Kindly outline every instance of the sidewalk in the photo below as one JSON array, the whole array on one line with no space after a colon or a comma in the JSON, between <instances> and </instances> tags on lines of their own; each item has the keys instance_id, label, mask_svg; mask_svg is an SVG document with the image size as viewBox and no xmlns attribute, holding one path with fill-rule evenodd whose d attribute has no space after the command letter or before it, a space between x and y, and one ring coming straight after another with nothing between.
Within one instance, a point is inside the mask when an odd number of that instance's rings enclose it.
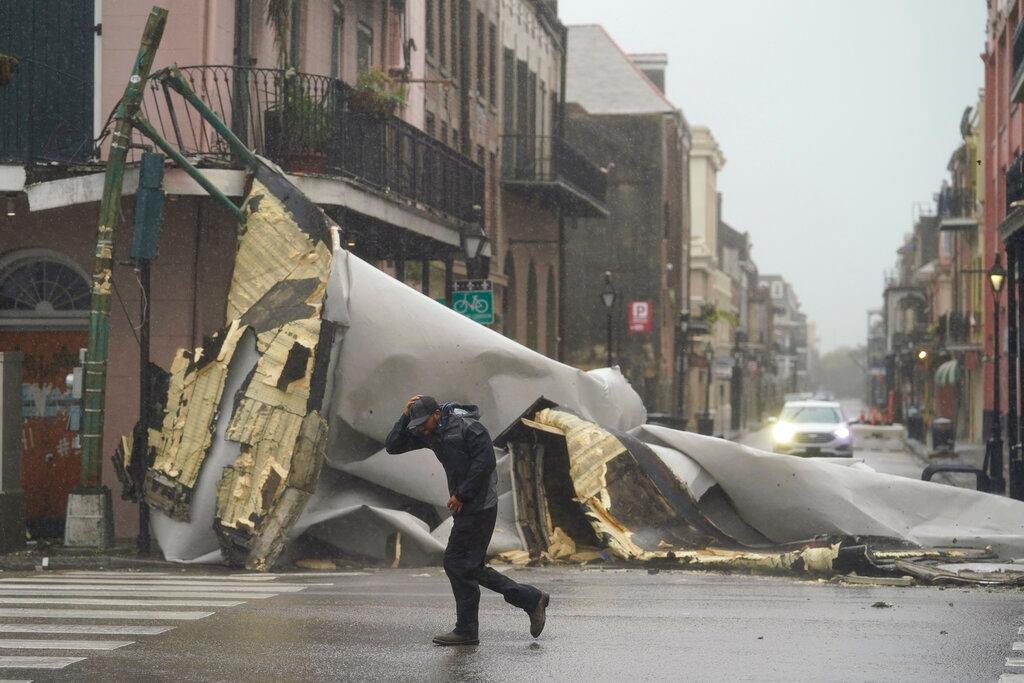
<instances>
[{"instance_id":1,"label":"sidewalk","mask_svg":"<svg viewBox=\"0 0 1024 683\"><path fill-rule=\"evenodd\" d=\"M28 548L0 555L0 571L14 571L64 569L133 569L144 570L169 569L184 570L184 565L164 560L157 554L147 557L139 556L133 540L129 542L120 542L109 548L65 547L59 543L31 542Z\"/></svg>"}]
</instances>

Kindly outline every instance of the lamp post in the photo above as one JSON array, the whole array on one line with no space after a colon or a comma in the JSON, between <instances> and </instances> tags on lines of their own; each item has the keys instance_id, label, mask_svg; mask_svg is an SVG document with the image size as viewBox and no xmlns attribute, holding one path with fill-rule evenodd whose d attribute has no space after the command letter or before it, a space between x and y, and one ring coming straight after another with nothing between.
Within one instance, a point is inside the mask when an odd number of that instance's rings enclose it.
<instances>
[{"instance_id":1,"label":"lamp post","mask_svg":"<svg viewBox=\"0 0 1024 683\"><path fill-rule=\"evenodd\" d=\"M688 351L688 335L690 327L690 313L688 309L682 309L679 316L679 354L678 381L679 385L678 398L678 415L680 419L680 429L685 430L687 425L686 402L686 392L688 380L688 365L687 361Z\"/></svg>"},{"instance_id":2,"label":"lamp post","mask_svg":"<svg viewBox=\"0 0 1024 683\"><path fill-rule=\"evenodd\" d=\"M606 271L604 276L605 278L605 286L601 296L603 304L606 308L607 318L607 343L606 347L607 353L607 366L611 367L613 362L612 353L612 308L616 300L617 296L616 292L612 284L610 271Z\"/></svg>"},{"instance_id":3,"label":"lamp post","mask_svg":"<svg viewBox=\"0 0 1024 683\"><path fill-rule=\"evenodd\" d=\"M705 387L705 401L704 410L698 421L698 433L704 435L712 435L714 431L714 426L710 411L710 400L714 354L714 345L709 341L705 347L705 357L707 372L707 379Z\"/></svg>"},{"instance_id":4,"label":"lamp post","mask_svg":"<svg viewBox=\"0 0 1024 683\"><path fill-rule=\"evenodd\" d=\"M462 246L466 260L467 279L474 279L478 262L488 238L481 224L477 222L475 223L470 223L462 233L461 238Z\"/></svg>"},{"instance_id":5,"label":"lamp post","mask_svg":"<svg viewBox=\"0 0 1024 683\"><path fill-rule=\"evenodd\" d=\"M1006 272L1001 263L1000 254L996 252L992 268L987 272L993 295L994 327L994 346L993 361L994 365L993 394L993 414L991 435L986 445L986 462L988 466L992 493L1005 493L1005 481L1003 475L1003 448L1000 412L1001 408L1000 385L1001 380L1000 363L1000 293L1006 277Z\"/></svg>"}]
</instances>

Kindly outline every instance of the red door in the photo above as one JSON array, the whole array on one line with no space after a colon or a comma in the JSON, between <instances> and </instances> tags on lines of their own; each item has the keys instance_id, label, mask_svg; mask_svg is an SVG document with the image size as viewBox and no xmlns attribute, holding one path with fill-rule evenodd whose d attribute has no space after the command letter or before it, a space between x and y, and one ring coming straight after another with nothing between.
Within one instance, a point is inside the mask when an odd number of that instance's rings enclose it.
<instances>
[{"instance_id":1,"label":"red door","mask_svg":"<svg viewBox=\"0 0 1024 683\"><path fill-rule=\"evenodd\" d=\"M80 473L80 451L75 431L69 428L69 419L78 420L79 408L66 384L66 377L78 363L79 349L87 345L88 333L84 331L0 331L0 351L20 351L24 354L23 373L22 487L26 497L26 523L33 538L62 536L68 493L78 484Z\"/></svg>"}]
</instances>

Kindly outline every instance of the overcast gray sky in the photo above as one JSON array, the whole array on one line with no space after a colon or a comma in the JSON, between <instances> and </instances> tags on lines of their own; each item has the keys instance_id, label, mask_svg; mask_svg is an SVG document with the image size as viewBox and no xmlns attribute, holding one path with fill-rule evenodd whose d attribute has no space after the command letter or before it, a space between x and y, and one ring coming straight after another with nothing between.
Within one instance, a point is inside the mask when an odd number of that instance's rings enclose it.
<instances>
[{"instance_id":1,"label":"overcast gray sky","mask_svg":"<svg viewBox=\"0 0 1024 683\"><path fill-rule=\"evenodd\" d=\"M601 23L628 52L668 52L667 94L693 124L709 125L728 160L718 183L723 195L723 218L735 228L751 233L755 259L762 273L780 273L793 283L807 313L817 324L822 349L864 342L867 310L881 305L883 271L894 266L895 252L911 225L913 202L930 201L945 176L948 159L960 142L959 123L964 107L974 105L983 82L985 0L656 0L560 0L559 14L566 24Z\"/></svg>"}]
</instances>

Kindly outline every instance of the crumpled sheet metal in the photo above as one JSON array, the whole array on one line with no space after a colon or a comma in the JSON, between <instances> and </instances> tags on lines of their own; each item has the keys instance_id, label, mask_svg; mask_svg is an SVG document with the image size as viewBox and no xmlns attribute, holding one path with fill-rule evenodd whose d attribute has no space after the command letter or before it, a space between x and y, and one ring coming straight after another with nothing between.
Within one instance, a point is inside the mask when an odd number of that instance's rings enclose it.
<instances>
[{"instance_id":1,"label":"crumpled sheet metal","mask_svg":"<svg viewBox=\"0 0 1024 683\"><path fill-rule=\"evenodd\" d=\"M526 508L541 506L542 510L517 509L526 544L533 553L557 540L556 530L569 533L575 542L589 544L595 541L617 556L629 560L648 560L664 556L677 549L699 549L714 545L728 549L739 545L713 525L697 510L697 501L684 476L691 474L701 496L714 485L696 466L683 476L666 465L661 454L623 434L616 434L568 412L548 407L532 413L532 418L521 417L522 428L507 429L500 438L507 443L516 458L515 482L520 504ZM579 524L574 524L569 495L581 506L594 533L585 535ZM555 469L568 470L568 480L559 477ZM541 444L539 448L532 447L530 441ZM573 491L564 490L567 482Z\"/></svg>"},{"instance_id":2,"label":"crumpled sheet metal","mask_svg":"<svg viewBox=\"0 0 1024 683\"><path fill-rule=\"evenodd\" d=\"M329 467L366 484L354 485L351 478L338 490L336 478L327 478L326 500L337 494L392 487L400 494L391 504L411 509L410 502L425 502L444 517L447 494L442 467L428 451L395 457L380 453L396 414L410 394L428 392L444 399L471 401L483 407L484 422L493 432L540 394L550 395L582 414L624 430L638 425L646 419L641 400L617 369L583 372L542 356L442 306L338 247L332 253L324 242L332 223L282 176L269 167L259 172L243 209L249 215L240 235L226 315L228 327L215 339L216 365L202 374L186 353L178 364L165 430L169 446L174 444L174 429L189 435L187 451L169 447L152 470L146 497L157 503L152 526L168 559L209 562L219 557L210 542L210 526L215 528L222 560L266 570L288 540L316 525L320 540L331 539L340 552L356 547L363 539L342 541L337 529L356 519L375 520L363 533L374 548L384 520L402 520L383 506L339 504L333 511L337 528L331 527L331 511L309 505L322 480L319 467L329 452ZM255 358L237 364L222 339L243 335L254 341ZM183 394L207 374L200 408ZM510 531L496 534L496 547L509 548L515 543ZM248 372L234 387L226 378L244 364ZM514 520L498 518L499 529L514 529ZM403 531L407 540L420 538L411 528ZM433 530L437 538L447 538L444 527ZM508 473L502 476L505 494L510 488Z\"/></svg>"},{"instance_id":3,"label":"crumpled sheet metal","mask_svg":"<svg viewBox=\"0 0 1024 683\"><path fill-rule=\"evenodd\" d=\"M334 387L329 418L331 463L364 459L379 450L379 446L368 453L359 436L382 444L409 395L428 392L440 400L464 401L480 406L481 420L493 436L515 419L541 394L585 417L612 429L627 430L644 423L646 416L641 400L616 368L586 372L547 358L481 325L419 293L348 252L338 249L334 254L324 318L346 328L333 365Z\"/></svg>"},{"instance_id":4,"label":"crumpled sheet metal","mask_svg":"<svg viewBox=\"0 0 1024 683\"><path fill-rule=\"evenodd\" d=\"M193 492L202 473L217 480L213 524L224 557L229 563L259 570L268 569L283 549L288 531L298 518L316 487L325 454L327 426L320 413L333 330L324 330L321 315L332 251L317 235L316 226L299 226L286 202L256 179L244 205L247 219L240 234L227 305L228 327L193 355L181 352L172 376L167 413L156 461L147 476L147 500L176 522L190 522L195 504ZM223 396L231 356L239 340L248 330L255 336L256 360L236 392ZM205 535L158 519L153 522L161 547L194 548ZM227 453L216 469L209 460L214 451Z\"/></svg>"},{"instance_id":5,"label":"crumpled sheet metal","mask_svg":"<svg viewBox=\"0 0 1024 683\"><path fill-rule=\"evenodd\" d=\"M673 448L697 461L723 489L745 521L774 543L790 543L819 535L854 536L899 539L921 547L946 547L991 548L998 556L1008 558L1024 556L1024 503L1005 497L851 467L759 451L727 441L646 424L631 433L640 440Z\"/></svg>"}]
</instances>

